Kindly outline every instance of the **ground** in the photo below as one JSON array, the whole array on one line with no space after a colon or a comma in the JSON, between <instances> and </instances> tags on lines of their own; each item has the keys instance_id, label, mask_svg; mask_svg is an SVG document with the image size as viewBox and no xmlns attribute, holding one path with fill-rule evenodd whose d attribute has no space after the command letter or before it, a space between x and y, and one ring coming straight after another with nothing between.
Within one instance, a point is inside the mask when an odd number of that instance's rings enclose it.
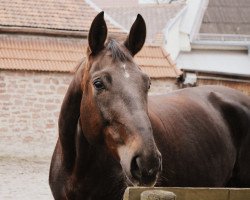
<instances>
[{"instance_id":1,"label":"ground","mask_svg":"<svg viewBox=\"0 0 250 200\"><path fill-rule=\"evenodd\" d=\"M16 158L7 156L9 157L0 157L0 199L3 200L15 199L16 200L27 200L31 199L42 200L48 200L53 199L49 186L48 181L49 166L50 160L49 158L37 158L33 157L29 158Z\"/></svg>"},{"instance_id":2,"label":"ground","mask_svg":"<svg viewBox=\"0 0 250 200\"><path fill-rule=\"evenodd\" d=\"M20 134L17 132L10 134L6 132L0 132L0 200L52 200L53 198L50 190L48 181L50 162L53 151L57 138L57 134L47 134L41 135L32 133L28 133L28 135Z\"/></svg>"},{"instance_id":3,"label":"ground","mask_svg":"<svg viewBox=\"0 0 250 200\"><path fill-rule=\"evenodd\" d=\"M52 200L53 198L50 190L48 181L50 162L57 139L57 130L52 131L49 129L45 129L40 132L33 131L29 129L10 131L5 131L0 128L0 200ZM18 127L17 123L16 127Z\"/></svg>"}]
</instances>

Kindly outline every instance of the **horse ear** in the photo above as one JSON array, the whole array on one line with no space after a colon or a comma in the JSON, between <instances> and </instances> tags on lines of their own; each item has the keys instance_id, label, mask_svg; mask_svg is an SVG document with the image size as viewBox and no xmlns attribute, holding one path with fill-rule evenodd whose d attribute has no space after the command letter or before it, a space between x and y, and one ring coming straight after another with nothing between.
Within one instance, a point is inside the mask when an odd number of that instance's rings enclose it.
<instances>
[{"instance_id":1,"label":"horse ear","mask_svg":"<svg viewBox=\"0 0 250 200\"><path fill-rule=\"evenodd\" d=\"M146 36L146 26L145 22L143 18L140 14L138 14L136 19L131 28L128 36L124 44L128 50L129 50L132 55L133 56L140 51L144 44Z\"/></svg>"},{"instance_id":2,"label":"horse ear","mask_svg":"<svg viewBox=\"0 0 250 200\"><path fill-rule=\"evenodd\" d=\"M100 52L104 47L104 45L107 35L107 27L104 18L104 12L102 11L95 17L91 25L89 33L88 38L89 47L91 51L91 54L96 54Z\"/></svg>"}]
</instances>

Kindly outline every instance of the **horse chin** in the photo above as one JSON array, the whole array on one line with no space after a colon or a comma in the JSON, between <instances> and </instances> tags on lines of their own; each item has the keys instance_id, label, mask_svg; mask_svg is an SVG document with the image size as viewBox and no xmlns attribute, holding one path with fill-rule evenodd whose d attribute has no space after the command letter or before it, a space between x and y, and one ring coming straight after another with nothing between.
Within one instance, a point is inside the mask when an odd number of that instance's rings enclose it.
<instances>
[{"instance_id":1,"label":"horse chin","mask_svg":"<svg viewBox=\"0 0 250 200\"><path fill-rule=\"evenodd\" d=\"M154 186L157 182L157 178L152 182L148 183L144 183L140 181L139 181L132 177L132 175L128 175L125 171L124 174L124 175L126 179L126 182L127 186L133 186L148 187L154 187Z\"/></svg>"},{"instance_id":2,"label":"horse chin","mask_svg":"<svg viewBox=\"0 0 250 200\"><path fill-rule=\"evenodd\" d=\"M126 182L127 186L140 186L140 185L139 181L135 180L131 175L127 175L124 171L124 175L126 179Z\"/></svg>"}]
</instances>

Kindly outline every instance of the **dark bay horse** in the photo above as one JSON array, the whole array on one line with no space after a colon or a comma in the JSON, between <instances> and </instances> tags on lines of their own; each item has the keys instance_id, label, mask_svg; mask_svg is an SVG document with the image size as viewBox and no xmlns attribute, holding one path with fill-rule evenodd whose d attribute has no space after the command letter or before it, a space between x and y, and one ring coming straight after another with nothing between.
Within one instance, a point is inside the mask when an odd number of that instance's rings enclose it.
<instances>
[{"instance_id":1,"label":"dark bay horse","mask_svg":"<svg viewBox=\"0 0 250 200\"><path fill-rule=\"evenodd\" d=\"M178 186L223 187L227 186L240 187L250 187L250 98L235 90L223 87L213 86L207 86L181 90L160 96L147 96L150 85L150 78L140 70L133 60L133 56L142 48L146 35L146 27L143 18L138 15L125 42L120 43L113 39L107 39L107 30L103 11L96 16L92 23L88 37L89 47L87 53L87 61L80 64L64 98L59 119L59 136L52 159L51 164L49 181L52 192L55 199L113 200L121 200L126 187L130 185L151 186Z\"/></svg>"}]
</instances>

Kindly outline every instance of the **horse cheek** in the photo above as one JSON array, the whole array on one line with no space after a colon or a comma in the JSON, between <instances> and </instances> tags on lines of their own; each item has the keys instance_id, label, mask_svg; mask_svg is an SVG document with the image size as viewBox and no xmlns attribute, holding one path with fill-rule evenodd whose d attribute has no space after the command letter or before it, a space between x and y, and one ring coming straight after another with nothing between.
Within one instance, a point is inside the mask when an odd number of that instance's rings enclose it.
<instances>
[{"instance_id":1,"label":"horse cheek","mask_svg":"<svg viewBox=\"0 0 250 200\"><path fill-rule=\"evenodd\" d=\"M108 150L111 154L116 160L120 161L120 160L117 149L117 143L114 137L114 133L112 132L111 128L107 127L109 128L105 128L104 132L105 142L107 144L105 144Z\"/></svg>"},{"instance_id":2,"label":"horse cheek","mask_svg":"<svg viewBox=\"0 0 250 200\"><path fill-rule=\"evenodd\" d=\"M102 125L102 121L100 113L96 105L93 101L87 101L87 99L81 107L81 124L83 132L84 135L90 144L95 144L102 143L103 139L101 136Z\"/></svg>"}]
</instances>

